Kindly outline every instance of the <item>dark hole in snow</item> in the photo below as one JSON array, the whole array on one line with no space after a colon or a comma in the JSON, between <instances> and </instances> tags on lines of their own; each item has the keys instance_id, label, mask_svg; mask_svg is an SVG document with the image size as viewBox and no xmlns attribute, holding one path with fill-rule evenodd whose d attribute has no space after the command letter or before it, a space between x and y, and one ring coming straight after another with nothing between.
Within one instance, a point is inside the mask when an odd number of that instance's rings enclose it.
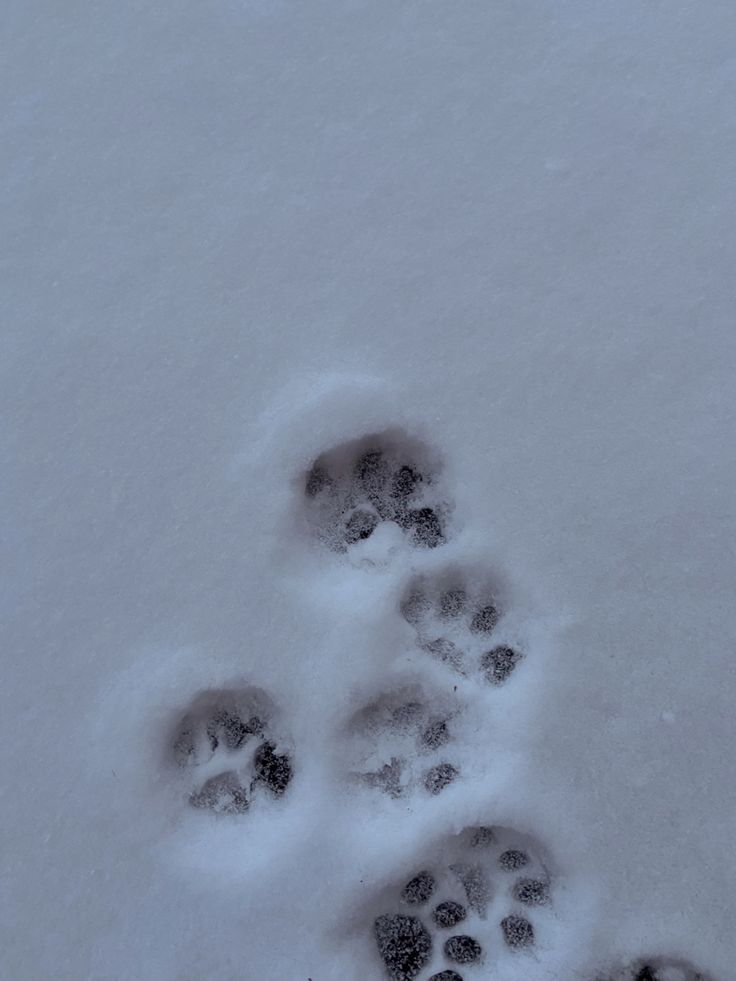
<instances>
[{"instance_id":1,"label":"dark hole in snow","mask_svg":"<svg viewBox=\"0 0 736 981\"><path fill-rule=\"evenodd\" d=\"M463 612L466 606L466 592L461 588L457 587L446 590L439 599L439 616L444 619L449 619L457 617Z\"/></svg>"},{"instance_id":2,"label":"dark hole in snow","mask_svg":"<svg viewBox=\"0 0 736 981\"><path fill-rule=\"evenodd\" d=\"M423 479L422 475L411 467L404 465L399 468L393 475L391 483L391 496L398 500L403 500L411 496Z\"/></svg>"},{"instance_id":3,"label":"dark hole in snow","mask_svg":"<svg viewBox=\"0 0 736 981\"><path fill-rule=\"evenodd\" d=\"M528 878L522 878L514 886L513 894L515 899L525 905L532 906L544 905L550 902L549 887L545 881Z\"/></svg>"},{"instance_id":4,"label":"dark hole in snow","mask_svg":"<svg viewBox=\"0 0 736 981\"><path fill-rule=\"evenodd\" d=\"M441 544L444 540L440 521L436 513L431 507L408 510L406 517L406 526L412 529L414 541L419 545L429 548L433 548Z\"/></svg>"},{"instance_id":5,"label":"dark hole in snow","mask_svg":"<svg viewBox=\"0 0 736 981\"><path fill-rule=\"evenodd\" d=\"M449 938L444 945L444 951L448 959L460 964L465 964L472 963L480 959L482 952L481 945L473 938L467 935L460 935Z\"/></svg>"},{"instance_id":6,"label":"dark hole in snow","mask_svg":"<svg viewBox=\"0 0 736 981\"><path fill-rule=\"evenodd\" d=\"M424 905L431 897L435 888L435 879L431 872L424 870L416 874L405 886L401 893L401 897L404 901L413 905Z\"/></svg>"},{"instance_id":7,"label":"dark hole in snow","mask_svg":"<svg viewBox=\"0 0 736 981\"><path fill-rule=\"evenodd\" d=\"M431 749L436 749L444 745L449 741L450 735L446 721L442 720L431 721L421 734L421 743L425 746Z\"/></svg>"},{"instance_id":8,"label":"dark hole in snow","mask_svg":"<svg viewBox=\"0 0 736 981\"><path fill-rule=\"evenodd\" d=\"M473 616L470 627L471 631L478 633L490 633L496 625L499 619L499 613L496 607L492 604L488 604L477 611Z\"/></svg>"},{"instance_id":9,"label":"dark hole in snow","mask_svg":"<svg viewBox=\"0 0 736 981\"><path fill-rule=\"evenodd\" d=\"M499 864L502 869L506 871L512 871L520 869L528 864L528 856L522 851L515 849L510 849L503 852L499 857Z\"/></svg>"},{"instance_id":10,"label":"dark hole in snow","mask_svg":"<svg viewBox=\"0 0 736 981\"><path fill-rule=\"evenodd\" d=\"M486 679L493 684L501 684L509 677L519 660L521 655L511 647L501 645L483 654L480 661L481 667Z\"/></svg>"},{"instance_id":11,"label":"dark hole in snow","mask_svg":"<svg viewBox=\"0 0 736 981\"><path fill-rule=\"evenodd\" d=\"M424 780L425 788L433 795L437 795L450 785L458 774L458 770L451 763L443 762L429 769L425 775Z\"/></svg>"},{"instance_id":12,"label":"dark hole in snow","mask_svg":"<svg viewBox=\"0 0 736 981\"><path fill-rule=\"evenodd\" d=\"M433 913L433 917L436 924L442 928L452 928L465 919L467 915L467 911L463 905L453 900L448 900L438 904Z\"/></svg>"},{"instance_id":13,"label":"dark hole in snow","mask_svg":"<svg viewBox=\"0 0 736 981\"><path fill-rule=\"evenodd\" d=\"M292 766L289 756L285 754L277 754L273 743L267 742L257 749L254 759L255 778L265 784L273 794L279 796L284 793L292 777Z\"/></svg>"},{"instance_id":14,"label":"dark hole in snow","mask_svg":"<svg viewBox=\"0 0 736 981\"><path fill-rule=\"evenodd\" d=\"M412 624L416 624L429 612L430 604L423 592L417 590L410 593L403 601L400 608L403 618L408 622Z\"/></svg>"},{"instance_id":15,"label":"dark hole in snow","mask_svg":"<svg viewBox=\"0 0 736 981\"><path fill-rule=\"evenodd\" d=\"M514 949L521 949L532 945L534 941L534 932L532 924L526 918L516 915L511 915L504 918L501 922L501 926L505 940L508 946Z\"/></svg>"},{"instance_id":16,"label":"dark hole in snow","mask_svg":"<svg viewBox=\"0 0 736 981\"><path fill-rule=\"evenodd\" d=\"M374 932L379 952L390 978L394 981L412 981L419 975L430 959L432 951L432 942L430 934L417 917L396 914L379 916L374 922Z\"/></svg>"},{"instance_id":17,"label":"dark hole in snow","mask_svg":"<svg viewBox=\"0 0 736 981\"><path fill-rule=\"evenodd\" d=\"M380 450L367 452L355 465L355 476L369 499L375 503L379 500L384 491L385 485L389 475L389 466Z\"/></svg>"}]
</instances>

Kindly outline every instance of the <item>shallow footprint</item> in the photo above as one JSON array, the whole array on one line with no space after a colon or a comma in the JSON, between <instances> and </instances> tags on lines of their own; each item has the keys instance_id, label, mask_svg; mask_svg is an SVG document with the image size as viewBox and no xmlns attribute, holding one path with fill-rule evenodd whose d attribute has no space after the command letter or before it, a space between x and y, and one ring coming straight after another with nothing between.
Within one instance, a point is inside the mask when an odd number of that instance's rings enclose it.
<instances>
[{"instance_id":1,"label":"shallow footprint","mask_svg":"<svg viewBox=\"0 0 736 981\"><path fill-rule=\"evenodd\" d=\"M449 569L433 576L416 576L406 590L400 604L401 616L414 628L417 646L429 656L461 674L480 677L491 685L498 686L506 682L522 659L522 649L503 628L503 617L508 604L499 585L487 577L479 580L456 569Z\"/></svg>"},{"instance_id":2,"label":"shallow footprint","mask_svg":"<svg viewBox=\"0 0 736 981\"><path fill-rule=\"evenodd\" d=\"M403 798L412 793L428 796L438 796L460 776L460 770L452 760L453 726L458 712L446 696L430 699L420 685L408 685L380 695L353 714L346 729L350 773L357 782L380 791L392 798Z\"/></svg>"},{"instance_id":3,"label":"shallow footprint","mask_svg":"<svg viewBox=\"0 0 736 981\"><path fill-rule=\"evenodd\" d=\"M391 431L359 439L327 451L315 460L305 478L304 488L307 519L316 537L336 552L345 552L370 539L381 525L390 523L400 535L414 547L432 549L447 541L450 506L448 497L441 488L439 464L424 445L397 431Z\"/></svg>"},{"instance_id":4,"label":"shallow footprint","mask_svg":"<svg viewBox=\"0 0 736 981\"><path fill-rule=\"evenodd\" d=\"M170 744L170 759L180 772L189 804L195 809L209 811L218 815L243 815L260 796L276 798L285 794L293 775L292 753L280 730L275 702L263 691L255 687L204 692L197 696L175 726Z\"/></svg>"}]
</instances>

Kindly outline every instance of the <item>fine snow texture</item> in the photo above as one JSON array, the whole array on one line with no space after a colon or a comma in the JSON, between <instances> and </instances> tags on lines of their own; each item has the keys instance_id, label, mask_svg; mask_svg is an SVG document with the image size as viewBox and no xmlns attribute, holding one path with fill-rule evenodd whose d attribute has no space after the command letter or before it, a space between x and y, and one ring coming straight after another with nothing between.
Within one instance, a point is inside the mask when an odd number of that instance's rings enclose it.
<instances>
[{"instance_id":1,"label":"fine snow texture","mask_svg":"<svg viewBox=\"0 0 736 981\"><path fill-rule=\"evenodd\" d=\"M730 0L560 0L554 3L355 0L89 3L8 0L2 9L2 325L0 351L3 625L0 978L19 981L453 981L735 981L736 825L734 411L736 5ZM423 873L434 883L426 901L409 884Z\"/></svg>"}]
</instances>

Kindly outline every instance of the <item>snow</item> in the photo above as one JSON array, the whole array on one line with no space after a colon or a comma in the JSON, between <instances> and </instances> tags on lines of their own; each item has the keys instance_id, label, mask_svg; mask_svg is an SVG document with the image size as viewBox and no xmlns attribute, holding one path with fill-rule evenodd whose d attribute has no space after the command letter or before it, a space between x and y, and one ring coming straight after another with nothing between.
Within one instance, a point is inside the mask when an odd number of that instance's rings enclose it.
<instances>
[{"instance_id":1,"label":"snow","mask_svg":"<svg viewBox=\"0 0 736 981\"><path fill-rule=\"evenodd\" d=\"M549 884L551 903L527 910L536 932L532 950L512 951L498 932L506 882L491 861L495 906L474 924L485 966L457 967L466 979L591 981L647 959L670 981L692 964L710 981L736 979L734 712L734 304L735 5L725 0L455 3L357 0L85 3L10 0L3 12L2 112L2 541L3 545L2 918L0 977L18 981L361 981L386 977L372 931L376 916L403 914L401 887L430 865L449 890L453 863L469 862L469 828L494 826L497 841L526 844ZM349 483L352 448L379 441L420 456L446 508L446 543L423 549L393 520L342 553L321 538L303 488L313 461L326 454ZM246 814L216 815L187 803L195 773L174 763L172 741L198 696L262 690L277 745L293 754L294 777L282 797L260 788ZM464 673L424 651L399 605L412 581L457 576L478 592L497 583L506 613L497 628L525 654L503 685L489 685L473 667L483 645L468 648ZM368 704L392 705L402 691L415 692L424 712L449 711L456 779L435 796L422 789L424 759L401 729L412 785L397 799L355 776L392 751L391 727L366 732L355 722Z\"/></svg>"}]
</instances>

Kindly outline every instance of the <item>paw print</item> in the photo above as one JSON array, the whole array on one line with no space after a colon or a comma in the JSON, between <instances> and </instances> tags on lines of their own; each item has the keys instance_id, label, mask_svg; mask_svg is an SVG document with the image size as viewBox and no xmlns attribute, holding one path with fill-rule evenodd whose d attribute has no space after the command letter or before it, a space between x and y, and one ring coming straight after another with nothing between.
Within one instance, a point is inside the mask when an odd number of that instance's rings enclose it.
<instances>
[{"instance_id":1,"label":"paw print","mask_svg":"<svg viewBox=\"0 0 736 981\"><path fill-rule=\"evenodd\" d=\"M454 572L431 577L415 577L400 603L400 611L405 621L414 628L417 644L423 652L461 674L480 676L491 685L498 686L506 682L523 657L519 643L504 628L504 602L499 589L491 584L470 584L462 573Z\"/></svg>"},{"instance_id":2,"label":"paw print","mask_svg":"<svg viewBox=\"0 0 736 981\"><path fill-rule=\"evenodd\" d=\"M282 736L275 733L274 724L277 714L273 701L258 688L204 693L197 698L177 724L171 746L173 761L181 771L187 787L187 800L193 808L210 811L219 815L243 815L259 796L278 798L285 794L293 775L292 755Z\"/></svg>"},{"instance_id":3,"label":"paw print","mask_svg":"<svg viewBox=\"0 0 736 981\"><path fill-rule=\"evenodd\" d=\"M316 536L335 551L345 552L371 538L380 526L389 524L416 548L432 550L446 541L450 507L440 488L438 466L430 460L427 448L394 434L386 433L352 443L321 455L313 464L304 482L308 519Z\"/></svg>"},{"instance_id":4,"label":"paw print","mask_svg":"<svg viewBox=\"0 0 736 981\"><path fill-rule=\"evenodd\" d=\"M501 964L534 947L538 929L545 927L552 908L552 885L550 875L541 859L539 846L529 837L507 828L484 826L465 829L460 835L445 840L422 868L418 869L396 890L392 909L382 910L373 922L374 939L386 974L393 981L463 981L462 971L478 964Z\"/></svg>"},{"instance_id":5,"label":"paw print","mask_svg":"<svg viewBox=\"0 0 736 981\"><path fill-rule=\"evenodd\" d=\"M400 798L416 790L434 797L439 795L458 778L460 770L451 760L454 720L458 713L445 698L428 699L420 686L409 686L379 696L354 714L348 726L348 735L353 757L352 775L366 786L378 789L391 798Z\"/></svg>"},{"instance_id":6,"label":"paw print","mask_svg":"<svg viewBox=\"0 0 736 981\"><path fill-rule=\"evenodd\" d=\"M444 834L441 827L455 828L457 798L452 790L461 783L466 804L473 795L467 741L476 736L478 753L486 753L496 721L488 710L492 691L506 685L535 651L534 626L519 620L520 611L496 576L477 571L469 553L453 566L439 566L452 535L453 500L446 490L442 466L430 448L394 428L325 450L301 473L295 509L311 533L310 544L324 546L358 568L400 552L411 561L412 577L397 606L415 646L417 669L410 681L376 693L349 716L342 730L330 733L345 759L346 777L366 790L402 802L389 814L391 821L422 819L400 839L418 842L416 862L397 872L394 883L366 902L361 889L363 940L376 970L391 981L469 981L473 978L535 977L537 965L548 975L561 920L555 918L555 881L541 845L526 833L490 824L465 828L460 834ZM194 699L166 738L167 755L188 807L234 821L258 807L288 798L294 775L294 746L273 698L260 688L233 688L204 692ZM588 977L586 981L709 981L705 974L682 960L654 957ZM423 843L420 828L426 827L421 805L430 806L433 826L440 833ZM469 691L471 681L483 685L464 704L465 719L451 689ZM459 761L458 734L475 705L480 709L472 724L463 726L463 773ZM325 683L325 699L340 698L340 691ZM306 606L304 594L296 600L301 614ZM313 848L313 838L305 834L304 849ZM476 788L480 798L486 798L488 785ZM319 821L324 822L329 808L320 808ZM340 932L352 940L353 915L350 928ZM325 603L314 614L324 619ZM348 589L334 603L345 602ZM399 662L406 649L394 652ZM580 930L576 919L569 931Z\"/></svg>"}]
</instances>

